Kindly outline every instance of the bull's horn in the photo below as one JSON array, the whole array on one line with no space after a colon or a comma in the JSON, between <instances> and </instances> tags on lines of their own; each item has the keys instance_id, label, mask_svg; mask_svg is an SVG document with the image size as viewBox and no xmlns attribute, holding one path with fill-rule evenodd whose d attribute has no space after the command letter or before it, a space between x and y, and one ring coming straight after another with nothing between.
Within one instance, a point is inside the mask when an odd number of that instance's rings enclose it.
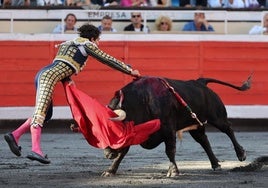
<instances>
[{"instance_id":1,"label":"bull's horn","mask_svg":"<svg viewBox=\"0 0 268 188\"><path fill-rule=\"evenodd\" d=\"M118 110L114 110L114 114L115 113L119 116L117 117L110 118L110 120L115 121L123 121L126 117L126 112L125 111L121 109L116 109Z\"/></svg>"}]
</instances>

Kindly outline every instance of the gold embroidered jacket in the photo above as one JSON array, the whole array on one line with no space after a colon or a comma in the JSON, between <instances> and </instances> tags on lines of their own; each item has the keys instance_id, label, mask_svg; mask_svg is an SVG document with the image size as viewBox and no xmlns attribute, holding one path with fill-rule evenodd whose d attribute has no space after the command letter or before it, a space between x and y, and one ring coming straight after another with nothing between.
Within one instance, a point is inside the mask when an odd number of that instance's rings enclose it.
<instances>
[{"instance_id":1,"label":"gold embroidered jacket","mask_svg":"<svg viewBox=\"0 0 268 188\"><path fill-rule=\"evenodd\" d=\"M75 69L76 73L76 74L81 71L86 64L86 61L89 55L95 58L101 62L124 73L129 74L131 74L132 69L124 63L109 55L99 49L96 44L95 44L91 42L87 39L86 38L78 37L76 39L64 42L59 45L59 49L55 58L54 57L54 61L58 61L56 60L62 61L66 63Z\"/></svg>"}]
</instances>

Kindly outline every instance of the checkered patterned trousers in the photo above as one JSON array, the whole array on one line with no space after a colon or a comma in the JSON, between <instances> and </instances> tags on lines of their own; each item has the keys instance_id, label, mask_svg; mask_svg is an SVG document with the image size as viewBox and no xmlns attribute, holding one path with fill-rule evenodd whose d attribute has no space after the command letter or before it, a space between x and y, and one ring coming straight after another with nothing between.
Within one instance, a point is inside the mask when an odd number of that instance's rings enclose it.
<instances>
[{"instance_id":1,"label":"checkered patterned trousers","mask_svg":"<svg viewBox=\"0 0 268 188\"><path fill-rule=\"evenodd\" d=\"M51 118L52 114L52 98L54 89L57 83L63 79L68 77L74 74L74 70L69 66L63 62L59 61L57 61L45 67L39 71L37 75L35 80L37 92L36 95L36 100L35 109L32 120L31 125L34 126L43 126L44 121L48 121ZM49 117L46 117L49 109L51 109L51 111L49 115Z\"/></svg>"}]
</instances>

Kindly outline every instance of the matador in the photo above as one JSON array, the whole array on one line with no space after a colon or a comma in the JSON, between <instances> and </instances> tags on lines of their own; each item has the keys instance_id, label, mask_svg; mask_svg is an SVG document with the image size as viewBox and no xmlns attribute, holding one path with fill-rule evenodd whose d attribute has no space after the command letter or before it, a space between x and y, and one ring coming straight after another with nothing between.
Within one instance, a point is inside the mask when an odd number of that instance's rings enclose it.
<instances>
[{"instance_id":1,"label":"matador","mask_svg":"<svg viewBox=\"0 0 268 188\"><path fill-rule=\"evenodd\" d=\"M62 81L71 77L71 76L80 72L86 64L87 59L90 55L102 63L103 63L115 69L124 73L138 78L140 75L138 70L134 70L123 62L109 55L98 48L100 32L96 27L90 24L83 24L78 30L80 36L72 40L61 43L58 47L58 51L52 63L41 69L37 74L35 79L36 91L36 98L35 109L32 117L28 118L21 126L11 132L6 133L4 137L9 146L10 150L16 155L21 157L21 148L18 143L21 136L25 133L30 130L31 134L32 150L26 157L32 160L35 160L45 164L51 163L47 156L43 154L40 143L41 137L41 129L44 123L51 119L52 115L52 96L56 83Z\"/></svg>"}]
</instances>

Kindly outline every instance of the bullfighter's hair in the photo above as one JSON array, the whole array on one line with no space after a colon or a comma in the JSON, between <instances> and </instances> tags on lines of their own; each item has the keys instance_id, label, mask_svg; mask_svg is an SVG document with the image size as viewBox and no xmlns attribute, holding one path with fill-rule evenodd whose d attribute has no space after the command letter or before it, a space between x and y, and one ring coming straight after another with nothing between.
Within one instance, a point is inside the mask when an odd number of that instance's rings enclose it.
<instances>
[{"instance_id":1,"label":"bullfighter's hair","mask_svg":"<svg viewBox=\"0 0 268 188\"><path fill-rule=\"evenodd\" d=\"M78 29L80 36L81 37L86 38L90 40L93 38L95 41L98 37L99 39L99 37L101 33L98 29L98 28L93 25L89 24L85 24L83 25L79 28Z\"/></svg>"}]
</instances>

